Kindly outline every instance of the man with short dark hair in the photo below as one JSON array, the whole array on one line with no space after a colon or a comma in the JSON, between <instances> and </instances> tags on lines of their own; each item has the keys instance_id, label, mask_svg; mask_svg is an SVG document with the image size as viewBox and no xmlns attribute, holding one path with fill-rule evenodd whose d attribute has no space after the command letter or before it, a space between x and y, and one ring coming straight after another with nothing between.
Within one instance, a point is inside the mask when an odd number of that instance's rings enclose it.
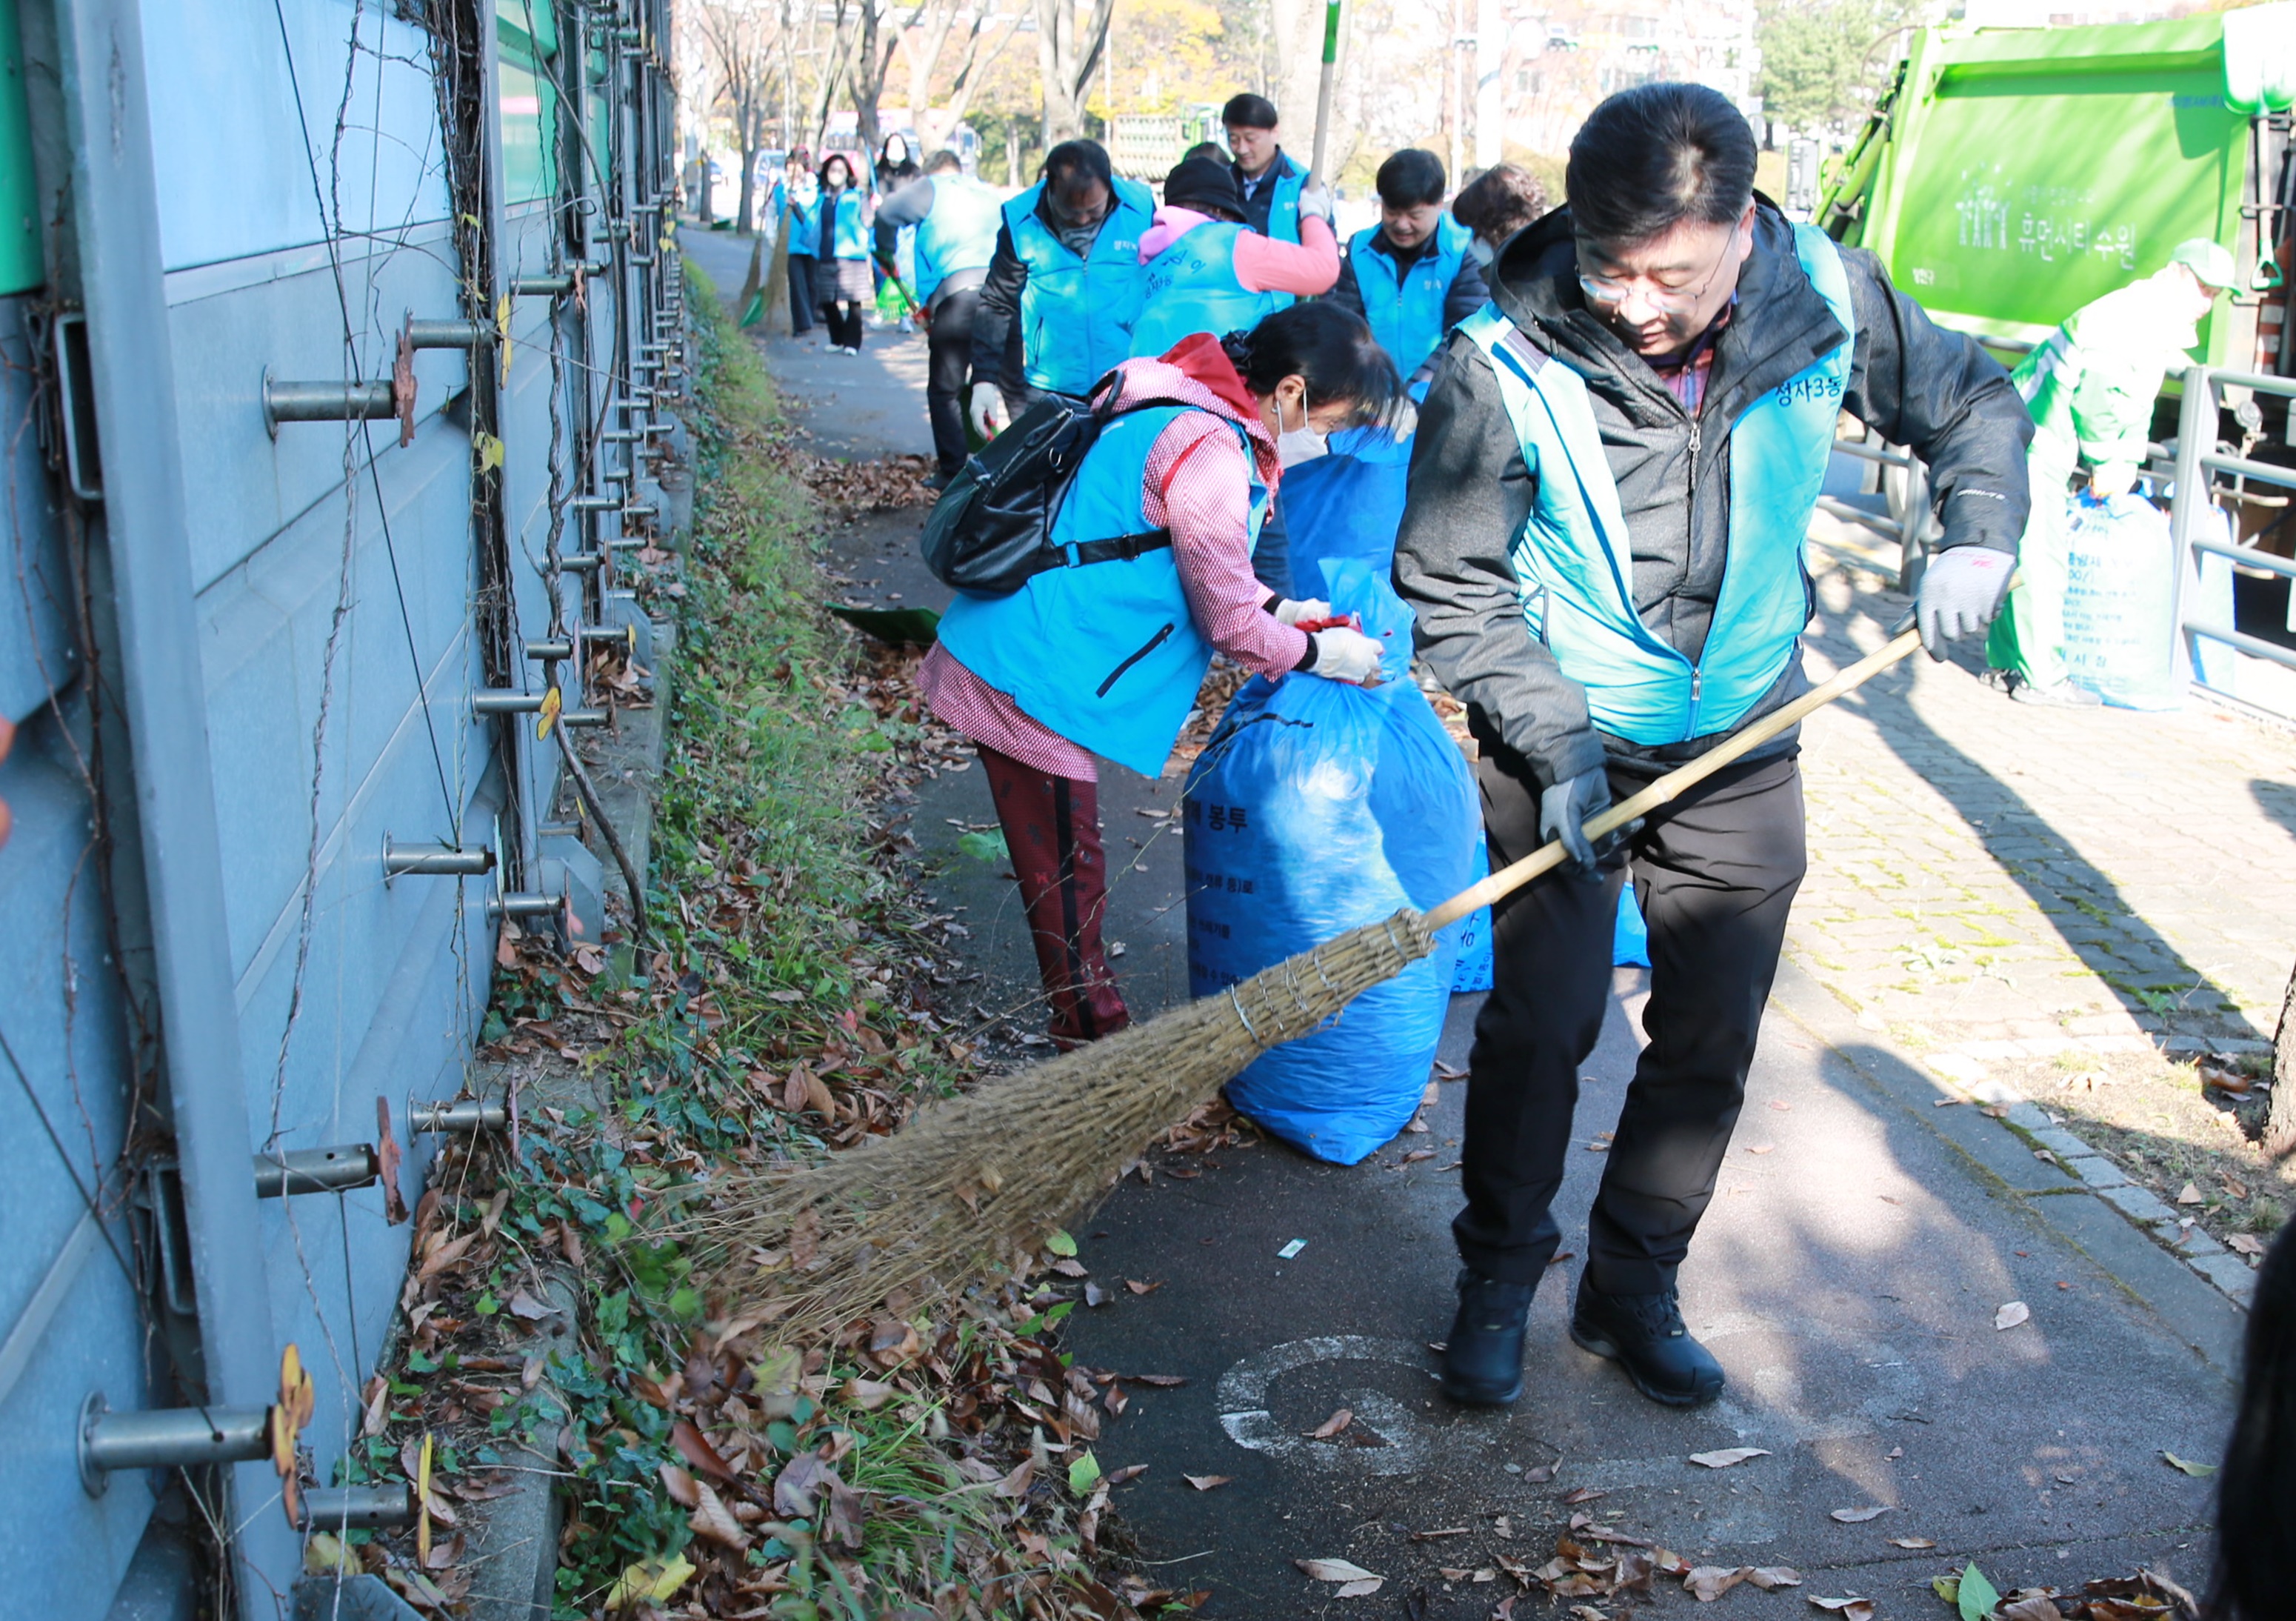
<instances>
[{"instance_id":1,"label":"man with short dark hair","mask_svg":"<svg viewBox=\"0 0 2296 1621\"><path fill-rule=\"evenodd\" d=\"M1328 192L1319 185L1312 193L1307 191L1308 175L1283 149L1276 110L1266 97L1248 93L1232 97L1222 109L1222 120L1244 202L1244 222L1259 234L1276 241L1300 243L1300 215L1303 204L1331 223L1333 218Z\"/></svg>"},{"instance_id":2,"label":"man with short dark hair","mask_svg":"<svg viewBox=\"0 0 2296 1621\"><path fill-rule=\"evenodd\" d=\"M1406 149L1391 154L1376 171L1375 186L1381 203L1381 223L1354 234L1332 297L1364 317L1406 380L1422 382L1445 333L1481 307L1488 295L1480 269L1469 253L1471 233L1443 210L1447 174L1436 154L1421 149Z\"/></svg>"},{"instance_id":3,"label":"man with short dark hair","mask_svg":"<svg viewBox=\"0 0 2296 1621\"><path fill-rule=\"evenodd\" d=\"M1685 1329L1675 1283L1735 1123L1805 851L1795 734L1781 735L1628 829L1590 842L1583 821L1805 691L1800 638L1811 609L1804 535L1844 410L1929 464L1945 537L1922 582L1915 609L1930 652L1979 631L1999 611L2029 503L2023 457L2031 425L2005 373L1970 339L1940 330L1893 287L1874 253L1844 248L1752 197L1756 145L1743 117L1713 89L1658 82L1601 103L1571 143L1565 207L1512 238L1494 266L1492 301L1448 339L1421 413L1395 566L1398 590L1416 607L1418 649L1469 712L1494 869L1559 839L1569 862L1495 907L1495 985L1477 1020L1464 1144L1458 1312L1442 1356L1445 1390L1465 1403L1505 1404L1520 1396L1527 1308L1561 1237L1550 1204L1562 1181L1581 1068L1605 1020L1619 891L1630 871L1648 924L1652 978L1642 1052L1594 1204L1570 1333L1579 1346L1619 1362L1645 1396L1680 1407L1712 1401L1725 1383L1720 1364Z\"/></svg>"},{"instance_id":4,"label":"man with short dark hair","mask_svg":"<svg viewBox=\"0 0 2296 1621\"><path fill-rule=\"evenodd\" d=\"M981 437L990 437L1037 395L1047 391L1083 397L1097 379L1129 356L1131 333L1141 308L1145 273L1137 252L1156 206L1152 192L1136 181L1114 177L1106 151L1095 141L1078 139L1059 144L1046 154L1037 183L1005 202L996 246L973 320L968 417Z\"/></svg>"},{"instance_id":5,"label":"man with short dark hair","mask_svg":"<svg viewBox=\"0 0 2296 1621\"><path fill-rule=\"evenodd\" d=\"M938 463L930 486L942 489L964 465L968 453L961 398L971 363L974 317L1002 226L999 198L990 187L965 175L959 156L945 148L928 157L922 176L882 202L876 218L880 227L914 227L914 295L923 301L929 354L927 399Z\"/></svg>"}]
</instances>

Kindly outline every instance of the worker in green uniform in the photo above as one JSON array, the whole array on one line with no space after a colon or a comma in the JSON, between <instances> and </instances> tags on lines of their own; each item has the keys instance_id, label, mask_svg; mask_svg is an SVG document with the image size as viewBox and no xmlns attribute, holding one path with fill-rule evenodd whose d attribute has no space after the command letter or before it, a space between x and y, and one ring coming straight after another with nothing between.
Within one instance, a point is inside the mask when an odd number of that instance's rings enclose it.
<instances>
[{"instance_id":1,"label":"worker in green uniform","mask_svg":"<svg viewBox=\"0 0 2296 1621\"><path fill-rule=\"evenodd\" d=\"M2195 238L2177 245L2162 270L2083 306L2020 365L2012 377L2037 425L2028 456L2033 507L2019 548L2019 578L1987 638L1988 679L2020 703L2095 706L2100 697L2069 680L2063 650L2063 611L2068 587L2070 527L2067 493L2081 473L2092 495L2103 499L2129 490L2144 460L2155 406L2167 370L2181 367L2198 341L2196 326L2237 276L2231 252L2212 240Z\"/></svg>"}]
</instances>

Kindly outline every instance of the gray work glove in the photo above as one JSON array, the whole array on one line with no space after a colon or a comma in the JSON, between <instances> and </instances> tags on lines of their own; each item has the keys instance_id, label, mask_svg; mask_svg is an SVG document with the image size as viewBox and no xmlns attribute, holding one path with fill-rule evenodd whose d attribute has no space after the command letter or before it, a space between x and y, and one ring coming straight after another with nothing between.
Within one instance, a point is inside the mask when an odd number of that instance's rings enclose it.
<instances>
[{"instance_id":1,"label":"gray work glove","mask_svg":"<svg viewBox=\"0 0 2296 1621\"><path fill-rule=\"evenodd\" d=\"M1916 592L1915 615L1924 649L1934 661L1945 660L1948 642L1963 637L1982 634L1998 613L2011 585L2016 561L2008 555L1980 545L1966 544L1941 551L1929 561Z\"/></svg>"},{"instance_id":2,"label":"gray work glove","mask_svg":"<svg viewBox=\"0 0 2296 1621\"><path fill-rule=\"evenodd\" d=\"M1589 840L1582 823L1611 806L1611 799L1605 769L1597 767L1556 783L1543 791L1540 801L1540 832L1543 842L1561 841L1568 855L1563 869L1578 877L1592 877L1599 863L1643 824L1639 819L1597 839Z\"/></svg>"}]
</instances>

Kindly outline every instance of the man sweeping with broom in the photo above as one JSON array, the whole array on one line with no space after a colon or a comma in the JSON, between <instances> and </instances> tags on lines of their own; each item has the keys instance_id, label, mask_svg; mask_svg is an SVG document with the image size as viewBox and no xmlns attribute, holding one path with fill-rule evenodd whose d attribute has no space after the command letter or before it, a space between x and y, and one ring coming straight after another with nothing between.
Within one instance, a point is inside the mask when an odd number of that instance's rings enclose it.
<instances>
[{"instance_id":1,"label":"man sweeping with broom","mask_svg":"<svg viewBox=\"0 0 2296 1621\"><path fill-rule=\"evenodd\" d=\"M1675 1283L1736 1119L1805 851L1795 731L1786 730L1630 827L1590 842L1581 824L1625 794L1774 712L1806 690L1798 640L1812 608L1802 543L1842 410L1929 462L1945 534L1915 605L1927 650L1981 630L2000 608L2027 511L2027 416L2004 373L1971 340L1941 331L1890 285L1878 259L1789 221L1751 193L1757 147L1742 114L1710 88L1652 83L1602 103L1571 144L1565 207L1512 239L1492 270L1493 300L1448 340L1421 416L1396 564L1397 588L1417 607L1419 649L1467 712L1483 753L1479 769L1493 868L1560 839L1569 862L1496 903L1495 985L1475 1027L1463 1161L1459 1307L1442 1361L1446 1392L1465 1403L1505 1404L1519 1397L1528 1306L1561 1238L1550 1204L1562 1180L1581 1067L1604 1022L1618 893L1630 868L1649 927L1653 976L1642 1053L1595 1203L1570 1333L1661 1403L1695 1406L1719 1395L1723 1369L1684 1329Z\"/></svg>"}]
</instances>

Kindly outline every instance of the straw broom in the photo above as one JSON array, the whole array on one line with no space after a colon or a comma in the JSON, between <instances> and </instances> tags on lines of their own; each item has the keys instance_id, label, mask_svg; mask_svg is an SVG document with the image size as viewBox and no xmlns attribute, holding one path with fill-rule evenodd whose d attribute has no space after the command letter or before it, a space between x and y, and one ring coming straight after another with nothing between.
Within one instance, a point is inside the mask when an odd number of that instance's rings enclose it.
<instances>
[{"instance_id":1,"label":"straw broom","mask_svg":"<svg viewBox=\"0 0 2296 1621\"><path fill-rule=\"evenodd\" d=\"M1045 1237L1100 1196L1166 1127L1203 1102L1267 1049L1314 1032L1358 995L1431 953L1434 933L1563 864L1558 842L1503 868L1423 915L1406 909L1280 963L1224 992L922 1110L902 1129L809 1166L780 1168L717 1181L677 1228L704 1255L704 1271L732 1317L774 1322L800 1336L832 1329L871 1313L891 1296L914 1306L986 1277L1023 1270ZM1659 807L1903 659L1921 644L1909 629L1829 680L1584 825L1597 839Z\"/></svg>"}]
</instances>

